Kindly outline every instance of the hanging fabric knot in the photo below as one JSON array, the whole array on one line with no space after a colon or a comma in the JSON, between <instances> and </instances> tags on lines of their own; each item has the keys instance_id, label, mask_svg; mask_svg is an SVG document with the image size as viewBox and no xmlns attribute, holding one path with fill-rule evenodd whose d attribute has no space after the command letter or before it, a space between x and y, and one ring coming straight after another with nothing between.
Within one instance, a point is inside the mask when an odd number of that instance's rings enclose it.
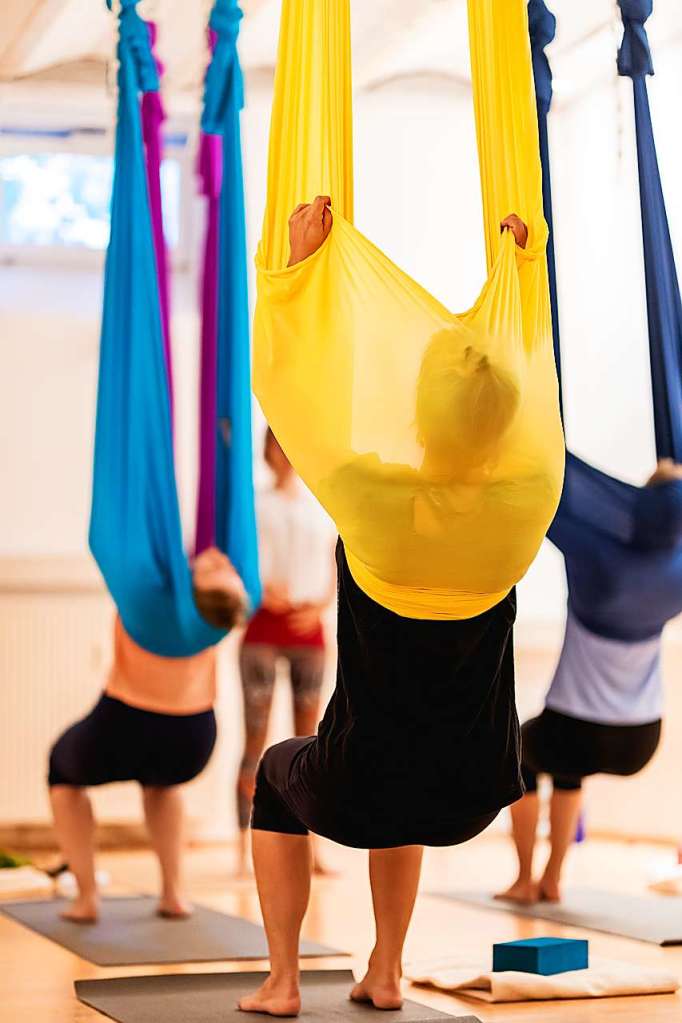
<instances>
[{"instance_id":1,"label":"hanging fabric knot","mask_svg":"<svg viewBox=\"0 0 682 1023\"><path fill-rule=\"evenodd\" d=\"M136 75L138 90L145 93L159 90L159 73L152 49L149 27L136 10L137 0L121 0L119 47L119 59L122 64L132 60ZM107 0L109 6L112 0Z\"/></svg>"},{"instance_id":2,"label":"hanging fabric knot","mask_svg":"<svg viewBox=\"0 0 682 1023\"><path fill-rule=\"evenodd\" d=\"M624 34L622 43L618 53L617 65L619 74L633 78L654 74L653 62L646 30L644 26L653 9L653 0L617 0L621 11L624 27Z\"/></svg>"},{"instance_id":3,"label":"hanging fabric knot","mask_svg":"<svg viewBox=\"0 0 682 1023\"><path fill-rule=\"evenodd\" d=\"M216 0L209 19L209 26L218 36L235 44L239 35L240 23L243 17L243 13L238 4L237 0Z\"/></svg>"},{"instance_id":4,"label":"hanging fabric knot","mask_svg":"<svg viewBox=\"0 0 682 1023\"><path fill-rule=\"evenodd\" d=\"M543 105L547 113L551 105L553 92L552 85L552 72L544 49L555 39L556 29L556 18L547 7L543 0L529 0L528 7L529 30L530 34L533 68L537 101Z\"/></svg>"},{"instance_id":5,"label":"hanging fabric knot","mask_svg":"<svg viewBox=\"0 0 682 1023\"><path fill-rule=\"evenodd\" d=\"M242 108L244 103L243 80L237 49L237 42L241 20L243 15L237 0L216 0L209 19L209 27L215 34L215 42L212 59L207 69L205 78L204 105L201 128L204 132L210 134L222 134L231 96L234 96L238 109Z\"/></svg>"}]
</instances>

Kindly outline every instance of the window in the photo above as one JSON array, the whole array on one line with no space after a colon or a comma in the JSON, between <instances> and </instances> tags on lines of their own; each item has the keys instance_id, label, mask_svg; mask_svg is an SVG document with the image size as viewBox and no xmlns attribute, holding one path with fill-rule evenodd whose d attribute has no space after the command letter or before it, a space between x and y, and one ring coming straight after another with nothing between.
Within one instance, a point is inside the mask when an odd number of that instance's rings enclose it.
<instances>
[{"instance_id":1,"label":"window","mask_svg":"<svg viewBox=\"0 0 682 1023\"><path fill-rule=\"evenodd\" d=\"M78 152L25 152L0 157L0 246L4 249L62 248L101 251L107 247L110 225L110 202L113 168L112 157ZM174 249L178 247L180 238L182 184L180 160L171 158L163 161L161 172L165 230L169 246Z\"/></svg>"}]
</instances>

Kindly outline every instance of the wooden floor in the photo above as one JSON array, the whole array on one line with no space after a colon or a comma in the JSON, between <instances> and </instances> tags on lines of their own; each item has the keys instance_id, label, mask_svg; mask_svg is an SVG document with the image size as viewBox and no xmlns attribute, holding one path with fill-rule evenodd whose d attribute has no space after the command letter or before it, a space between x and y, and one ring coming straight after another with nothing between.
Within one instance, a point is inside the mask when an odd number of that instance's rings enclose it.
<instances>
[{"instance_id":1,"label":"wooden floor","mask_svg":"<svg viewBox=\"0 0 682 1023\"><path fill-rule=\"evenodd\" d=\"M0 1023L79 1023L103 1019L99 1014L75 1001L73 980L145 974L262 969L262 964L210 964L206 966L151 967L106 969L94 967L0 915ZM544 934L576 934L548 924L464 907L422 895L418 902L407 949L408 960L447 955L489 962L493 942ZM305 935L353 952L355 969L363 969L372 938L365 854L330 846L324 848L329 864L339 871L339 877L316 880ZM532 1023L599 1023L616 1020L644 1023L681 1023L682 995L493 1006L413 989L411 996L456 1015L474 1014L486 1023L501 1021L528 1021ZM422 888L445 885L498 887L510 879L512 868L511 850L505 838L485 835L461 849L428 851ZM590 841L574 851L569 870L569 881L631 892L644 892L651 861L665 854L660 847ZM230 880L234 852L229 848L193 849L189 855L191 897L215 908L259 920L258 903L253 883ZM102 854L99 864L110 872L112 894L154 892L155 868L152 857L144 852ZM644 964L663 965L682 976L682 949L662 949L646 944L589 933L593 954ZM347 960L306 961L306 968L348 967Z\"/></svg>"}]
</instances>

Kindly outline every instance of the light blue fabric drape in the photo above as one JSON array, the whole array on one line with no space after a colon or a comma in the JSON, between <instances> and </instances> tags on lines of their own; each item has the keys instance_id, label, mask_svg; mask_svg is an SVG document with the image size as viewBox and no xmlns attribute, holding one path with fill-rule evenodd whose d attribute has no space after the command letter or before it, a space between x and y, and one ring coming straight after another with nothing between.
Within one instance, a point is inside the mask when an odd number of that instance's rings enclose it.
<instances>
[{"instance_id":1,"label":"light blue fabric drape","mask_svg":"<svg viewBox=\"0 0 682 1023\"><path fill-rule=\"evenodd\" d=\"M208 24L215 34L215 48L206 76L202 129L205 133L222 136L223 158L217 281L217 401L215 487L216 506L215 537L217 545L227 553L243 580L253 609L261 602L253 477L252 417L249 308L248 301L245 216L240 117L243 106L243 81L237 50L237 40L242 13L236 0L216 0Z\"/></svg>"},{"instance_id":2,"label":"light blue fabric drape","mask_svg":"<svg viewBox=\"0 0 682 1023\"><path fill-rule=\"evenodd\" d=\"M147 27L136 12L136 0L121 0L119 48L119 90L110 242L106 261L102 323L90 536L90 545L128 633L145 649L166 656L191 655L218 641L224 635L204 622L195 608L189 564L184 550L173 460L170 413L159 298L144 157L140 111L140 93L159 88Z\"/></svg>"}]
</instances>

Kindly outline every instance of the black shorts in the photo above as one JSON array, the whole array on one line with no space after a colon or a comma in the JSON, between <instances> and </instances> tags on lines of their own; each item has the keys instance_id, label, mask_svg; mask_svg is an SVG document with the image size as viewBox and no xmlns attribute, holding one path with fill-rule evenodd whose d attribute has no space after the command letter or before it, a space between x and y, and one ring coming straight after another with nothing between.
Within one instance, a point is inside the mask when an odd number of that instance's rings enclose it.
<instances>
[{"instance_id":1,"label":"black shorts","mask_svg":"<svg viewBox=\"0 0 682 1023\"><path fill-rule=\"evenodd\" d=\"M570 791L581 789L582 778L597 774L631 776L642 770L654 756L660 741L662 724L660 720L640 725L610 725L591 722L569 716L546 708L540 716L529 721L522 727L522 774L527 791L536 791L538 774L551 775L555 789Z\"/></svg>"},{"instance_id":2,"label":"black shorts","mask_svg":"<svg viewBox=\"0 0 682 1023\"><path fill-rule=\"evenodd\" d=\"M117 782L134 781L146 787L169 787L189 782L201 773L208 763L214 748L217 732L215 715L212 709L198 714L176 716L137 709L105 694L87 717L67 729L52 748L49 760L49 786L91 787Z\"/></svg>"},{"instance_id":3,"label":"black shorts","mask_svg":"<svg viewBox=\"0 0 682 1023\"><path fill-rule=\"evenodd\" d=\"M463 817L459 820L443 822L443 833L439 838L434 827L425 844L421 834L410 835L409 830L402 829L400 835L392 836L387 832L377 841L365 843L358 842L358 818L362 819L367 811L360 796L348 821L340 820L332 809L331 815L321 814L318 800L289 782L295 771L296 758L315 740L311 737L287 740L270 748L262 759L257 776L251 827L255 830L305 836L311 831L329 838L342 845L364 848L387 848L421 844L451 846L465 843L480 834L490 826L498 815L499 811L473 817Z\"/></svg>"}]
</instances>

